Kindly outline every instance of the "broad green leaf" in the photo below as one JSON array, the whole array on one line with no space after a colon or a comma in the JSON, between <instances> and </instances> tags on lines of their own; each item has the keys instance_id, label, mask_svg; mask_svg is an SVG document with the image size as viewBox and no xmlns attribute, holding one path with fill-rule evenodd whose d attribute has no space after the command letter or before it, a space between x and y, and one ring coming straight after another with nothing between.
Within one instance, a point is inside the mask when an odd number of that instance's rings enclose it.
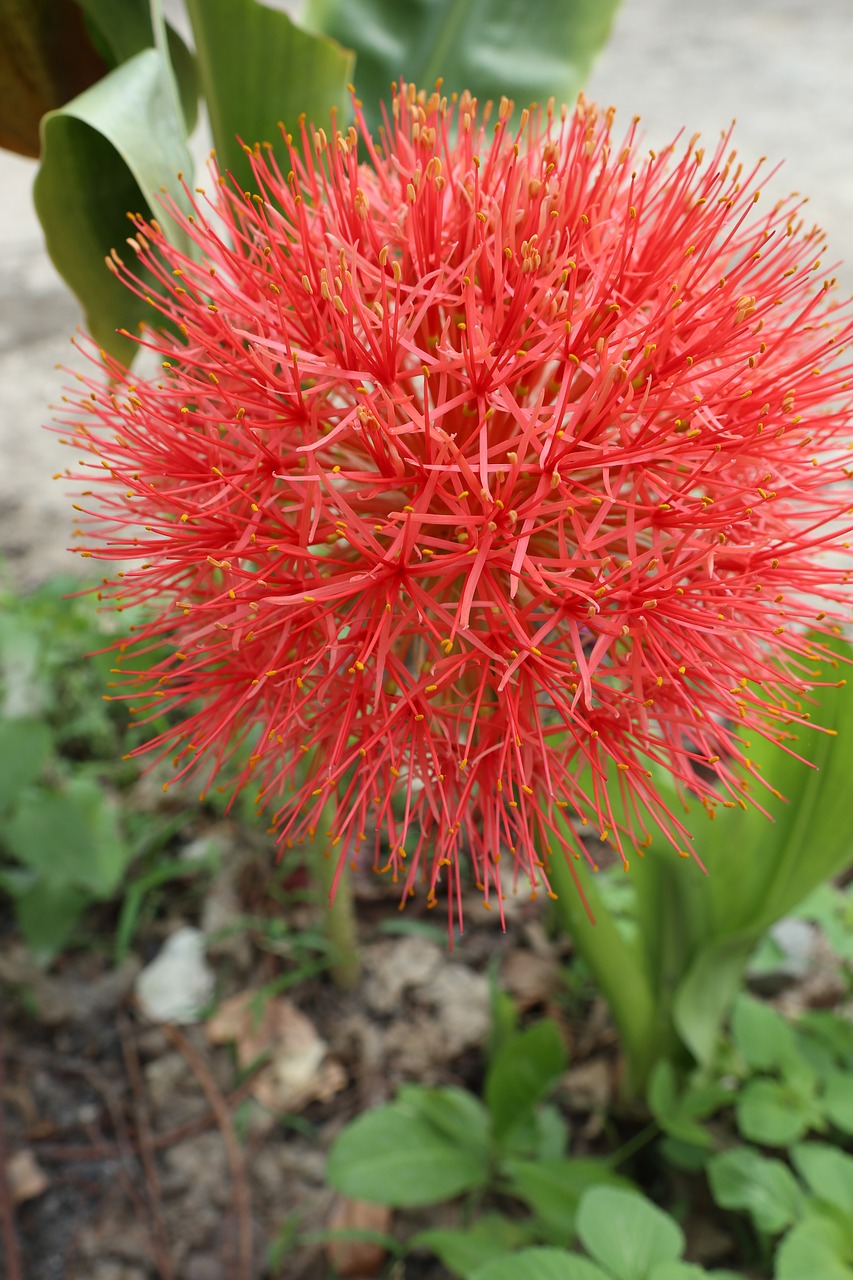
<instances>
[{"instance_id":1,"label":"broad green leaf","mask_svg":"<svg viewBox=\"0 0 853 1280\"><path fill-rule=\"evenodd\" d=\"M582 86L594 58L608 36L618 0L490 0L370 0L309 0L304 17L307 25L329 34L357 53L356 86L372 127L382 122L378 104L390 100L390 86L403 78L430 92L441 77L445 94L468 89L482 100L511 97L519 109L552 97L571 104Z\"/></svg>"},{"instance_id":2,"label":"broad green leaf","mask_svg":"<svg viewBox=\"0 0 853 1280\"><path fill-rule=\"evenodd\" d=\"M543 1104L518 1122L501 1141L502 1154L508 1158L533 1159L540 1161L560 1160L565 1156L569 1138L569 1129L565 1117L554 1104Z\"/></svg>"},{"instance_id":3,"label":"broad green leaf","mask_svg":"<svg viewBox=\"0 0 853 1280\"><path fill-rule=\"evenodd\" d=\"M650 1271L645 1280L744 1280L744 1276L736 1275L734 1271L707 1271L691 1262L661 1262Z\"/></svg>"},{"instance_id":4,"label":"broad green leaf","mask_svg":"<svg viewBox=\"0 0 853 1280\"><path fill-rule=\"evenodd\" d=\"M784 798L777 798L754 779L750 790L770 814L771 822L754 807L718 811L715 822L702 822L701 810L695 817L696 850L708 866L708 886L714 933L718 936L746 933L757 939L768 926L799 905L813 889L853 860L853 834L850 829L846 791L853 759L853 679L842 686L815 690L815 706L810 708L812 721L831 732L803 729L792 747L811 763L811 768L755 733L749 734L753 779L765 778ZM840 640L829 646L836 652L849 657L850 644ZM832 680L834 673L827 665L826 676Z\"/></svg>"},{"instance_id":5,"label":"broad green leaf","mask_svg":"<svg viewBox=\"0 0 853 1280\"><path fill-rule=\"evenodd\" d=\"M559 1237L554 1237L556 1243L570 1244L575 1236L575 1218L581 1197L590 1187L603 1185L630 1188L630 1182L611 1171L604 1162L588 1158L528 1161L512 1159L503 1162L502 1170L509 1180L511 1193L523 1200L535 1214L553 1230L561 1233Z\"/></svg>"},{"instance_id":6,"label":"broad green leaf","mask_svg":"<svg viewBox=\"0 0 853 1280\"><path fill-rule=\"evenodd\" d=\"M778 1234L798 1218L803 1200L802 1191L787 1165L783 1161L764 1157L751 1147L739 1147L717 1154L708 1161L707 1171L712 1193L717 1204L724 1208L744 1211L750 1214L758 1231L771 1235Z\"/></svg>"},{"instance_id":7,"label":"broad green leaf","mask_svg":"<svg viewBox=\"0 0 853 1280\"><path fill-rule=\"evenodd\" d=\"M739 1131L749 1140L763 1145L785 1147L801 1138L821 1118L815 1111L814 1103L786 1085L765 1078L748 1081L737 1098L736 1112Z\"/></svg>"},{"instance_id":8,"label":"broad green leaf","mask_svg":"<svg viewBox=\"0 0 853 1280\"><path fill-rule=\"evenodd\" d=\"M155 41L152 23L150 0L76 0L89 19L91 27L109 52L113 66L127 61L138 53L153 46ZM187 134L195 127L198 111L198 84L194 57L179 34L171 27L167 27L168 50L181 98L181 103Z\"/></svg>"},{"instance_id":9,"label":"broad green leaf","mask_svg":"<svg viewBox=\"0 0 853 1280\"><path fill-rule=\"evenodd\" d=\"M438 1132L455 1144L464 1141L466 1149L477 1152L485 1162L489 1159L491 1122L488 1111L480 1100L469 1091L456 1087L427 1088L417 1085L403 1085L399 1092L398 1101L409 1107L421 1117L435 1127Z\"/></svg>"},{"instance_id":10,"label":"broad green leaf","mask_svg":"<svg viewBox=\"0 0 853 1280\"><path fill-rule=\"evenodd\" d=\"M196 44L200 80L205 96L220 169L231 172L243 190L256 187L243 146L264 142L281 144L279 121L293 131L302 112L314 125L327 127L333 110L344 120L348 110L347 84L353 79L353 56L326 37L315 35L296 25L287 15L255 0L186 0Z\"/></svg>"},{"instance_id":11,"label":"broad green leaf","mask_svg":"<svg viewBox=\"0 0 853 1280\"><path fill-rule=\"evenodd\" d=\"M394 1207L411 1207L438 1203L488 1182L489 1166L482 1153L467 1147L464 1132L455 1143L420 1114L411 1104L396 1102L363 1114L344 1129L332 1149L327 1168L327 1178L336 1189L351 1197Z\"/></svg>"},{"instance_id":12,"label":"broad green leaf","mask_svg":"<svg viewBox=\"0 0 853 1280\"><path fill-rule=\"evenodd\" d=\"M850 1264L849 1252L844 1232L836 1222L818 1215L811 1215L808 1219L794 1227L783 1240L776 1255L774 1276L776 1280L853 1280L853 1268Z\"/></svg>"},{"instance_id":13,"label":"broad green leaf","mask_svg":"<svg viewBox=\"0 0 853 1280\"><path fill-rule=\"evenodd\" d=\"M530 1116L537 1105L542 1101L566 1068L567 1061L565 1048L556 1024L548 1019L543 1019L507 1042L497 1054L487 1074L484 1092L486 1102L492 1115L495 1134L499 1141Z\"/></svg>"},{"instance_id":14,"label":"broad green leaf","mask_svg":"<svg viewBox=\"0 0 853 1280\"><path fill-rule=\"evenodd\" d=\"M830 1122L846 1134L853 1134L853 1076L848 1072L835 1071L824 1079L823 1109Z\"/></svg>"},{"instance_id":15,"label":"broad green leaf","mask_svg":"<svg viewBox=\"0 0 853 1280\"><path fill-rule=\"evenodd\" d=\"M817 690L811 720L833 731L827 734L805 729L793 746L817 767L810 768L752 732L749 750L753 765L751 791L770 815L770 820L754 807L719 809L712 823L696 805L684 821L693 832L695 849L709 873L695 889L662 844L657 857L643 860L647 864L665 862L667 878L679 878L674 894L661 884L660 872L652 892L645 895L646 911L640 917L640 935L653 958L662 949L669 963L650 964L650 972L679 980L672 1004L673 1018L680 1035L700 1063L707 1065L712 1057L722 1022L741 981L744 967L756 942L770 925L795 908L819 884L853 860L853 838L847 818L847 785L853 761L853 680L844 686ZM677 900L676 947L667 944L663 924L673 918L672 896ZM772 795L757 780L765 777L787 800ZM850 653L847 642L838 641L829 646L841 655ZM638 876L638 900L642 898L642 877Z\"/></svg>"},{"instance_id":16,"label":"broad green leaf","mask_svg":"<svg viewBox=\"0 0 853 1280\"><path fill-rule=\"evenodd\" d=\"M848 962L853 961L853 894L848 886L845 890L840 890L832 882L824 882L815 889L797 909L796 916L817 924L837 955Z\"/></svg>"},{"instance_id":17,"label":"broad green leaf","mask_svg":"<svg viewBox=\"0 0 853 1280\"><path fill-rule=\"evenodd\" d=\"M120 834L114 805L105 797L97 783L85 777L75 777L60 790L52 791L42 787L30 787L22 794L18 805L5 825L4 840L13 854L25 865L35 870L55 887L66 886L81 889L99 898L108 898L118 887L129 858L129 851Z\"/></svg>"},{"instance_id":18,"label":"broad green leaf","mask_svg":"<svg viewBox=\"0 0 853 1280\"><path fill-rule=\"evenodd\" d=\"M645 1280L649 1269L656 1264L678 1260L684 1249L684 1235L677 1223L649 1200L636 1193L605 1187L597 1187L586 1192L581 1200L577 1217L578 1235L588 1253L617 1280Z\"/></svg>"},{"instance_id":19,"label":"broad green leaf","mask_svg":"<svg viewBox=\"0 0 853 1280\"><path fill-rule=\"evenodd\" d=\"M723 938L701 948L676 989L672 1006L674 1022L680 1036L701 1066L709 1065L715 1053L721 1029L741 982L754 942L752 936Z\"/></svg>"},{"instance_id":20,"label":"broad green leaf","mask_svg":"<svg viewBox=\"0 0 853 1280\"><path fill-rule=\"evenodd\" d=\"M841 1066L853 1069L853 1022L828 1011L814 1010L805 1013L798 1020L798 1030L829 1050Z\"/></svg>"},{"instance_id":21,"label":"broad green leaf","mask_svg":"<svg viewBox=\"0 0 853 1280\"><path fill-rule=\"evenodd\" d=\"M836 1071L838 1066L835 1055L824 1040L804 1031L800 1022L794 1029L796 1051L801 1061L805 1063L817 1078L825 1083Z\"/></svg>"},{"instance_id":22,"label":"broad green leaf","mask_svg":"<svg viewBox=\"0 0 853 1280\"><path fill-rule=\"evenodd\" d=\"M0 817L16 803L23 789L36 781L51 751L52 745L52 735L48 726L41 720L24 718L0 720Z\"/></svg>"},{"instance_id":23,"label":"broad green leaf","mask_svg":"<svg viewBox=\"0 0 853 1280\"><path fill-rule=\"evenodd\" d=\"M47 248L57 268L82 303L90 331L100 346L128 360L134 349L129 340L115 333L117 329L133 330L142 318L152 318L151 309L115 278L104 262L113 247L122 250L130 230L126 211L151 216L155 210L167 234L183 245L183 238L175 223L161 212L157 197L163 186L178 192L177 175L193 172L182 121L178 119L169 74L158 52L152 48L139 53L64 107L46 114L42 122L42 162L34 184L34 202L44 231Z\"/></svg>"},{"instance_id":24,"label":"broad green leaf","mask_svg":"<svg viewBox=\"0 0 853 1280\"><path fill-rule=\"evenodd\" d=\"M472 1275L471 1280L611 1280L607 1273L585 1258L556 1249L546 1248L531 1248L507 1255L488 1263Z\"/></svg>"},{"instance_id":25,"label":"broad green leaf","mask_svg":"<svg viewBox=\"0 0 853 1280\"><path fill-rule=\"evenodd\" d=\"M708 1273L700 1266L679 1261L671 1261L655 1265L647 1274L646 1280L707 1280Z\"/></svg>"},{"instance_id":26,"label":"broad green leaf","mask_svg":"<svg viewBox=\"0 0 853 1280\"><path fill-rule=\"evenodd\" d=\"M39 153L39 122L45 113L59 107L100 79L108 68L91 40L80 8L74 0L0 0L0 146L26 156L37 157Z\"/></svg>"},{"instance_id":27,"label":"broad green leaf","mask_svg":"<svg viewBox=\"0 0 853 1280\"><path fill-rule=\"evenodd\" d=\"M706 1271L702 1266L681 1262L659 1264L651 1269L646 1280L746 1280L740 1274L725 1270Z\"/></svg>"},{"instance_id":28,"label":"broad green leaf","mask_svg":"<svg viewBox=\"0 0 853 1280\"><path fill-rule=\"evenodd\" d=\"M531 1118L533 1142L529 1151L539 1161L562 1159L565 1155L569 1144L570 1135L568 1121L559 1107L551 1103L544 1103L536 1110Z\"/></svg>"},{"instance_id":29,"label":"broad green leaf","mask_svg":"<svg viewBox=\"0 0 853 1280\"><path fill-rule=\"evenodd\" d=\"M732 1033L735 1043L749 1067L755 1070L771 1070L775 1068L782 1068L796 1057L796 1048L793 1030L781 1014L769 1005L745 993L741 993L735 1004L732 1017Z\"/></svg>"},{"instance_id":30,"label":"broad green leaf","mask_svg":"<svg viewBox=\"0 0 853 1280\"><path fill-rule=\"evenodd\" d=\"M811 1142L795 1146L791 1153L794 1166L816 1197L840 1210L849 1222L853 1225L853 1156L825 1143Z\"/></svg>"},{"instance_id":31,"label":"broad green leaf","mask_svg":"<svg viewBox=\"0 0 853 1280\"><path fill-rule=\"evenodd\" d=\"M486 1263L507 1253L525 1241L525 1229L520 1224L498 1214L486 1214L467 1227L459 1229L428 1229L411 1238L408 1243L410 1248L429 1248L449 1270L467 1280Z\"/></svg>"},{"instance_id":32,"label":"broad green leaf","mask_svg":"<svg viewBox=\"0 0 853 1280\"><path fill-rule=\"evenodd\" d=\"M685 1107L685 1099L678 1095L675 1070L670 1060L660 1059L652 1072L647 1098L649 1107L665 1133L686 1143L696 1146L711 1147L712 1141L709 1133ZM709 1111L713 1109L713 1105L709 1105ZM703 1110L699 1107L696 1114Z\"/></svg>"},{"instance_id":33,"label":"broad green leaf","mask_svg":"<svg viewBox=\"0 0 853 1280\"><path fill-rule=\"evenodd\" d=\"M39 877L27 888L13 894L16 921L27 945L39 960L45 962L51 959L61 951L71 936L85 908L91 900L89 893Z\"/></svg>"}]
</instances>

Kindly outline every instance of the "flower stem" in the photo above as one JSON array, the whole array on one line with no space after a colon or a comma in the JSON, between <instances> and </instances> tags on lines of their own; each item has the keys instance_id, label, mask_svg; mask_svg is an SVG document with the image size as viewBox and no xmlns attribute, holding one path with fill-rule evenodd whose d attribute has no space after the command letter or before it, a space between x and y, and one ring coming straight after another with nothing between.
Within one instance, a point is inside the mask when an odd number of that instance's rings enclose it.
<instances>
[{"instance_id":1,"label":"flower stem","mask_svg":"<svg viewBox=\"0 0 853 1280\"><path fill-rule=\"evenodd\" d=\"M619 1033L625 1060L622 1094L624 1102L632 1102L643 1095L652 1066L660 1055L655 1036L657 1021L655 1002L641 951L622 937L601 899L592 877L584 877L583 890L589 910L588 914L567 861L558 855L549 866L550 883L556 895L555 908L561 924L572 940L576 950L590 968L595 983L607 1002Z\"/></svg>"},{"instance_id":2,"label":"flower stem","mask_svg":"<svg viewBox=\"0 0 853 1280\"><path fill-rule=\"evenodd\" d=\"M324 922L326 935L331 945L330 972L335 985L342 991L352 991L361 979L361 960L358 948L357 923L350 871L345 861L339 865L338 858L328 845L322 833L319 831L309 854L314 874L321 889L325 913ZM331 826L335 810L331 808L323 816L322 826L324 830Z\"/></svg>"}]
</instances>

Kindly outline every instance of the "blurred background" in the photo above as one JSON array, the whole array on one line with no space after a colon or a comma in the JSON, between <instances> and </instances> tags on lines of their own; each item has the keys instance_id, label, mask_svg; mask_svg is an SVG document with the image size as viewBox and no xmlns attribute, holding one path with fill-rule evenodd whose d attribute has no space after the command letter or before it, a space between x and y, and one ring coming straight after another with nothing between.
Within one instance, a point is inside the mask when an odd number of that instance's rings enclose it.
<instances>
[{"instance_id":1,"label":"blurred background","mask_svg":"<svg viewBox=\"0 0 853 1280\"><path fill-rule=\"evenodd\" d=\"M624 0L613 32L587 86L588 96L618 109L617 126L640 114L648 145L659 148L680 130L701 131L708 145L736 118L736 145L747 165L762 157L785 163L772 188L779 195L795 189L811 196L812 216L829 234L830 253L824 263L848 260L838 273L844 291L853 292L853 72L853 5L844 0L750 0ZM55 437L40 428L50 417L49 405L60 395L64 375L55 367L72 359L69 337L79 322L78 308L47 259L30 194L36 163L0 151L0 554L14 583L28 586L59 570L83 568L66 550L71 524L62 481L50 477L69 463ZM205 139L200 139L196 154L205 154Z\"/></svg>"}]
</instances>

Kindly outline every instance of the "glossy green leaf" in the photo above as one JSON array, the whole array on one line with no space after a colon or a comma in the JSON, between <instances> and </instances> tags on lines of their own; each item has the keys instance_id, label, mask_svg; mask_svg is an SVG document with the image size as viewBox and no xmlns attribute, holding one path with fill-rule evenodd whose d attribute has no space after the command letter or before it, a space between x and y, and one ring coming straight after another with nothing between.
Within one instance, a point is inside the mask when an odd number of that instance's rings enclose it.
<instances>
[{"instance_id":1,"label":"glossy green leaf","mask_svg":"<svg viewBox=\"0 0 853 1280\"><path fill-rule=\"evenodd\" d=\"M813 1041L829 1052L837 1064L853 1072L853 1022L826 1010L812 1010L802 1014L798 1020L798 1031L803 1037Z\"/></svg>"},{"instance_id":2,"label":"glossy green leaf","mask_svg":"<svg viewBox=\"0 0 853 1280\"><path fill-rule=\"evenodd\" d=\"M700 1065L709 1065L715 1052L721 1028L742 981L744 971L754 947L754 938L750 936L725 937L698 948L698 954L677 987L672 1004L673 1019L679 1034Z\"/></svg>"},{"instance_id":3,"label":"glossy green leaf","mask_svg":"<svg viewBox=\"0 0 853 1280\"><path fill-rule=\"evenodd\" d=\"M823 1109L829 1121L845 1134L853 1134L853 1076L848 1072L832 1072L824 1079Z\"/></svg>"},{"instance_id":4,"label":"glossy green leaf","mask_svg":"<svg viewBox=\"0 0 853 1280\"><path fill-rule=\"evenodd\" d=\"M243 189L255 188L250 166L238 137L250 147L259 142L270 142L275 150L281 144L279 121L293 131L302 112L314 124L327 127L334 108L344 120L349 108L347 85L353 79L353 56L326 37L303 30L284 13L252 0L187 0L196 44L200 79L205 96L220 168L233 174Z\"/></svg>"},{"instance_id":5,"label":"glossy green leaf","mask_svg":"<svg viewBox=\"0 0 853 1280\"><path fill-rule=\"evenodd\" d=\"M304 17L307 24L334 36L342 45L357 51L356 86L372 127L382 122L378 104L389 100L391 84L403 78L429 91L441 77L445 93L468 89L482 100L511 97L519 108L553 97L571 104L584 82L594 57L608 36L619 0L480 0L364 0L309 0Z\"/></svg>"},{"instance_id":6,"label":"glossy green leaf","mask_svg":"<svg viewBox=\"0 0 853 1280\"><path fill-rule=\"evenodd\" d=\"M45 113L59 107L100 79L107 72L107 66L91 39L79 6L74 0L0 0L0 146L33 158L39 155L39 122Z\"/></svg>"},{"instance_id":7,"label":"glossy green leaf","mask_svg":"<svg viewBox=\"0 0 853 1280\"><path fill-rule=\"evenodd\" d=\"M118 65L155 44L150 0L76 0L89 19L91 28L112 57L112 65ZM168 52L180 94L187 134L195 127L198 111L198 82L194 57L179 34L171 27L167 26Z\"/></svg>"},{"instance_id":8,"label":"glossy green leaf","mask_svg":"<svg viewBox=\"0 0 853 1280\"><path fill-rule=\"evenodd\" d=\"M791 1153L795 1168L816 1197L839 1210L849 1222L853 1225L853 1157L835 1147L825 1143L811 1142L795 1146Z\"/></svg>"},{"instance_id":9,"label":"glossy green leaf","mask_svg":"<svg viewBox=\"0 0 853 1280\"><path fill-rule=\"evenodd\" d=\"M529 1151L537 1161L561 1160L565 1155L570 1142L570 1128L566 1117L561 1109L553 1103L543 1103L535 1110L530 1122L531 1135L533 1140L528 1150L518 1150L518 1154L526 1155Z\"/></svg>"},{"instance_id":10,"label":"glossy green leaf","mask_svg":"<svg viewBox=\"0 0 853 1280\"><path fill-rule=\"evenodd\" d=\"M845 685L817 690L811 720L831 730L830 734L804 729L794 746L813 764L812 768L782 751L780 747L751 733L752 792L769 814L769 819L756 808L718 810L715 821L707 822L701 810L693 810L687 823L694 829L696 851L708 868L695 911L684 890L685 912L690 936L681 951L682 975L672 1005L674 1022L682 1038L701 1064L707 1064L713 1055L722 1020L735 995L752 948L769 926L796 907L821 883L853 861L853 838L847 818L847 785L853 765L853 679ZM756 779L764 778L788 800L771 795ZM838 654L849 655L849 644L839 640L831 646ZM654 939L655 933L644 918L641 931Z\"/></svg>"},{"instance_id":11,"label":"glossy green leaf","mask_svg":"<svg viewBox=\"0 0 853 1280\"><path fill-rule=\"evenodd\" d=\"M429 1229L419 1233L408 1241L410 1248L429 1248L450 1271L466 1280L491 1260L502 1256L523 1243L526 1231L522 1225L498 1214L485 1214L466 1227L458 1229Z\"/></svg>"},{"instance_id":12,"label":"glossy green leaf","mask_svg":"<svg viewBox=\"0 0 853 1280\"><path fill-rule=\"evenodd\" d=\"M749 1140L763 1145L785 1147L801 1138L819 1119L819 1113L816 1114L814 1104L787 1086L768 1079L757 1079L748 1081L738 1096L736 1107L737 1122L740 1132Z\"/></svg>"},{"instance_id":13,"label":"glossy green leaf","mask_svg":"<svg viewBox=\"0 0 853 1280\"><path fill-rule=\"evenodd\" d=\"M647 1098L650 1109L665 1133L687 1144L702 1147L711 1147L712 1140L707 1130L699 1123L697 1117L704 1113L702 1107L690 1108L686 1103L689 1096L683 1097L679 1095L675 1069L669 1059L661 1059L656 1065L651 1076ZM716 1094L709 1099L708 1110L703 1114L709 1114L723 1099L722 1095Z\"/></svg>"},{"instance_id":14,"label":"glossy green leaf","mask_svg":"<svg viewBox=\"0 0 853 1280\"><path fill-rule=\"evenodd\" d=\"M646 1280L707 1280L708 1273L700 1266L679 1261L670 1261L653 1266L647 1274Z\"/></svg>"},{"instance_id":15,"label":"glossy green leaf","mask_svg":"<svg viewBox=\"0 0 853 1280\"><path fill-rule=\"evenodd\" d=\"M119 885L130 855L119 829L114 805L105 797L97 783L85 777L74 777L61 790L51 791L41 787L30 787L21 795L20 802L4 826L4 841L17 859L57 886L65 885L87 891L96 897L108 898Z\"/></svg>"},{"instance_id":16,"label":"glossy green leaf","mask_svg":"<svg viewBox=\"0 0 853 1280\"><path fill-rule=\"evenodd\" d=\"M755 1070L770 1070L783 1067L797 1056L793 1029L779 1012L767 1004L745 993L740 993L734 1007L732 1018L732 1033L735 1043L749 1067Z\"/></svg>"},{"instance_id":17,"label":"glossy green leaf","mask_svg":"<svg viewBox=\"0 0 853 1280\"><path fill-rule=\"evenodd\" d=\"M89 893L61 883L57 884L45 878L38 878L28 887L14 894L15 920L27 945L40 961L47 962L61 951L72 935L85 908L91 900Z\"/></svg>"},{"instance_id":18,"label":"glossy green leaf","mask_svg":"<svg viewBox=\"0 0 853 1280\"><path fill-rule=\"evenodd\" d=\"M487 1264L472 1275L471 1280L611 1280L607 1273L585 1258L556 1249L546 1248L532 1248L506 1255Z\"/></svg>"},{"instance_id":19,"label":"glossy green leaf","mask_svg":"<svg viewBox=\"0 0 853 1280\"><path fill-rule=\"evenodd\" d=\"M748 1212L758 1231L773 1235L779 1233L796 1220L801 1210L803 1199L802 1192L790 1169L783 1161L764 1157L751 1147L739 1147L718 1154L709 1159L707 1172L714 1200L720 1207Z\"/></svg>"},{"instance_id":20,"label":"glossy green leaf","mask_svg":"<svg viewBox=\"0 0 853 1280\"><path fill-rule=\"evenodd\" d=\"M15 804L24 788L37 780L52 748L52 735L50 729L43 721L29 718L0 720L0 817Z\"/></svg>"},{"instance_id":21,"label":"glossy green leaf","mask_svg":"<svg viewBox=\"0 0 853 1280\"><path fill-rule=\"evenodd\" d=\"M558 1107L546 1102L520 1118L500 1140L501 1151L506 1158L533 1159L537 1161L561 1160L565 1156L569 1141L569 1129L565 1118Z\"/></svg>"},{"instance_id":22,"label":"glossy green leaf","mask_svg":"<svg viewBox=\"0 0 853 1280\"><path fill-rule=\"evenodd\" d=\"M815 889L797 909L796 916L816 923L838 957L848 962L853 962L853 894L849 887L842 891L829 881L825 881Z\"/></svg>"},{"instance_id":23,"label":"glossy green leaf","mask_svg":"<svg viewBox=\"0 0 853 1280\"><path fill-rule=\"evenodd\" d=\"M525 1202L535 1215L560 1235L554 1238L554 1243L570 1244L574 1238L576 1213L582 1195L592 1187L603 1185L630 1188L627 1180L612 1172L604 1162L589 1158L569 1158L571 1159L529 1161L513 1159L503 1162L502 1170L509 1181L511 1192Z\"/></svg>"},{"instance_id":24,"label":"glossy green leaf","mask_svg":"<svg viewBox=\"0 0 853 1280\"><path fill-rule=\"evenodd\" d=\"M528 1118L554 1085L566 1067L567 1060L565 1048L556 1024L548 1019L544 1019L506 1042L496 1055L487 1075L484 1092L486 1102L491 1112L496 1137L500 1140Z\"/></svg>"},{"instance_id":25,"label":"glossy green leaf","mask_svg":"<svg viewBox=\"0 0 853 1280\"><path fill-rule=\"evenodd\" d=\"M776 1255L774 1275L775 1280L853 1280L853 1267L850 1263L850 1252L844 1232L836 1222L818 1215L811 1215L807 1220L794 1227L783 1240Z\"/></svg>"},{"instance_id":26,"label":"glossy green leaf","mask_svg":"<svg viewBox=\"0 0 853 1280\"><path fill-rule=\"evenodd\" d=\"M489 1175L489 1165L482 1152L469 1148L461 1133L458 1142L453 1141L422 1115L411 1103L396 1102L368 1112L356 1119L341 1133L329 1156L327 1178L336 1189L351 1197L394 1207L411 1207L439 1203L467 1190L486 1185Z\"/></svg>"},{"instance_id":27,"label":"glossy green leaf","mask_svg":"<svg viewBox=\"0 0 853 1280\"><path fill-rule=\"evenodd\" d=\"M691 1280L695 1276L697 1280L701 1277L711 1280L747 1280L744 1276L726 1269L707 1271L701 1267L685 1263L674 1263L652 1268L647 1280Z\"/></svg>"},{"instance_id":28,"label":"glossy green leaf","mask_svg":"<svg viewBox=\"0 0 853 1280\"><path fill-rule=\"evenodd\" d=\"M480 1100L467 1090L452 1086L429 1088L417 1085L403 1085L398 1096L398 1102L411 1108L421 1118L435 1127L438 1132L455 1144L463 1143L469 1151L476 1151L484 1161L488 1160L490 1152L491 1120L488 1111Z\"/></svg>"},{"instance_id":29,"label":"glossy green leaf","mask_svg":"<svg viewBox=\"0 0 853 1280\"><path fill-rule=\"evenodd\" d=\"M113 70L108 76L61 109L48 114L42 122L43 158L34 186L34 199L49 252L56 266L84 306L90 331L101 346L127 359L134 349L128 339L116 334L116 329L133 329L140 320L153 316L150 308L114 277L104 263L112 247L121 250L130 231L126 211L149 214L156 208L165 231L180 244L183 240L175 224L161 212L157 198L164 185L176 189L178 172L192 173L182 122L177 116L169 75L157 50L147 49Z\"/></svg>"},{"instance_id":30,"label":"glossy green leaf","mask_svg":"<svg viewBox=\"0 0 853 1280\"><path fill-rule=\"evenodd\" d=\"M771 924L798 905L818 885L853 860L853 834L850 829L846 792L853 761L853 679L843 686L816 690L814 708L810 707L812 721L831 732L803 729L793 745L813 767L806 765L753 733L749 735L753 779L764 778L786 798L776 798L755 780L750 791L770 813L770 821L754 807L719 811L715 821L698 826L702 814L696 815L696 849L709 868L708 882L714 934L734 936L745 931L756 938ZM838 640L832 646L837 653L850 656L850 645ZM826 679L845 674L840 666L836 673L826 666Z\"/></svg>"},{"instance_id":31,"label":"glossy green leaf","mask_svg":"<svg viewBox=\"0 0 853 1280\"><path fill-rule=\"evenodd\" d=\"M590 1189L581 1199L577 1217L577 1228L580 1239L588 1253L617 1280L644 1280L653 1265L677 1260L683 1252L685 1243L683 1233L677 1223L649 1200L636 1193L604 1187Z\"/></svg>"}]
</instances>

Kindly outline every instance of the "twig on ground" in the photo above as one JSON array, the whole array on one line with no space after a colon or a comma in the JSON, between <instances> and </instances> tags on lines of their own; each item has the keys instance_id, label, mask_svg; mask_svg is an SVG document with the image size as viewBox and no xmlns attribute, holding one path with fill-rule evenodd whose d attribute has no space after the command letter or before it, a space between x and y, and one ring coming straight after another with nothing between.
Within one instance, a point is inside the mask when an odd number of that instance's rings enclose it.
<instances>
[{"instance_id":1,"label":"twig on ground","mask_svg":"<svg viewBox=\"0 0 853 1280\"><path fill-rule=\"evenodd\" d=\"M153 1238L152 1245L156 1252L156 1261L163 1280L174 1280L174 1273L169 1256L167 1236L162 1211L162 1202L151 1130L145 1100L145 1089L132 1032L125 1018L119 1015L117 1026L125 1067L131 1090L139 1152L145 1179L146 1197L149 1207Z\"/></svg>"},{"instance_id":2,"label":"twig on ground","mask_svg":"<svg viewBox=\"0 0 853 1280\"><path fill-rule=\"evenodd\" d=\"M109 1116L116 1140L115 1144L94 1140L88 1148L80 1148L80 1152L93 1151L108 1151L110 1157L118 1161L119 1176L124 1190L140 1220L148 1216L146 1202L135 1181L138 1170L135 1147L122 1108L114 1095L114 1087L91 1062L31 1046L15 1046L12 1053L16 1060L38 1066L48 1071L82 1076L101 1098ZM160 1248L157 1239L152 1237L151 1248L152 1260L163 1280L174 1280L168 1257ZM40 1155L44 1154L44 1147L38 1143L37 1148ZM82 1153L79 1158L86 1159Z\"/></svg>"},{"instance_id":3,"label":"twig on ground","mask_svg":"<svg viewBox=\"0 0 853 1280\"><path fill-rule=\"evenodd\" d=\"M234 1280L252 1280L252 1237L250 1199L243 1154L237 1140L227 1102L208 1065L184 1032L176 1025L164 1024L163 1029L187 1063L197 1078L214 1114L221 1133L232 1181L237 1218L237 1271Z\"/></svg>"},{"instance_id":4,"label":"twig on ground","mask_svg":"<svg viewBox=\"0 0 853 1280\"><path fill-rule=\"evenodd\" d=\"M118 1145L110 1142L83 1144L57 1141L55 1133L51 1138L35 1138L31 1140L41 1158L48 1161L65 1162L81 1162L116 1159L121 1155ZM160 1151L197 1136L218 1122L214 1112L208 1107L204 1112L180 1125L163 1131L151 1130L151 1146L153 1150ZM229 1112L243 1101L251 1092L257 1077L268 1065L268 1059L263 1059L248 1073L239 1086L224 1096Z\"/></svg>"}]
</instances>

